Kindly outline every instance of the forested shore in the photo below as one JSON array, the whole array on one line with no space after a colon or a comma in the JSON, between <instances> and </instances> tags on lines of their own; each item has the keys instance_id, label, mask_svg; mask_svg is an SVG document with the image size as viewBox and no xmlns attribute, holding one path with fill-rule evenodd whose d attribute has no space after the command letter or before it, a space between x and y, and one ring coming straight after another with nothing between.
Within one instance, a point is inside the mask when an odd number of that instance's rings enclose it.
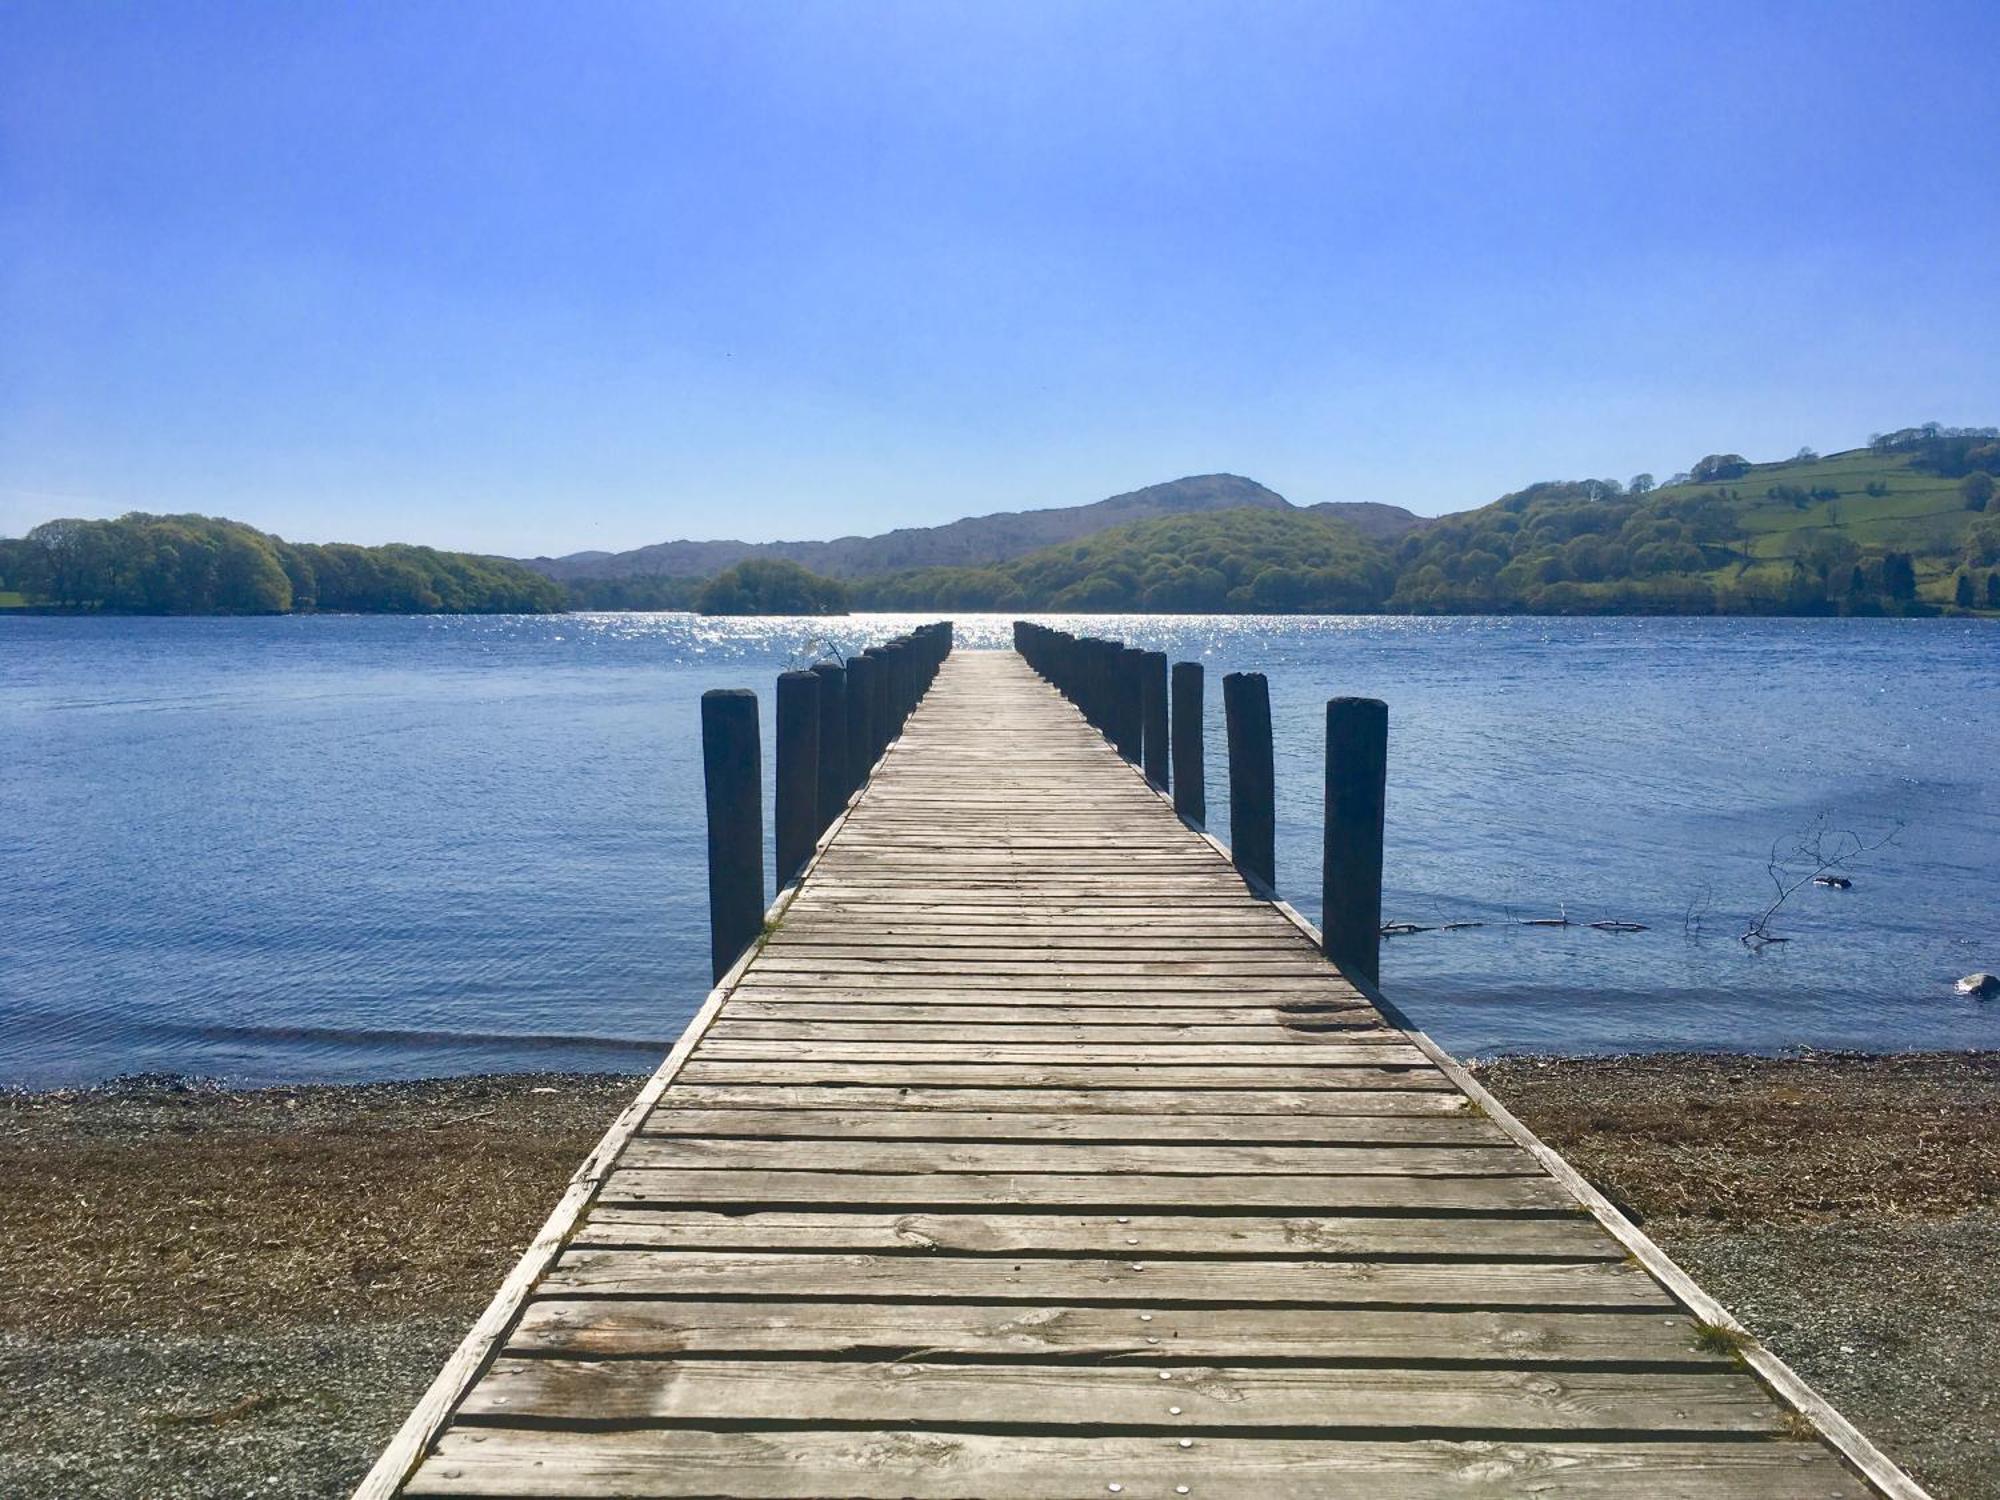
<instances>
[{"instance_id":1,"label":"forested shore","mask_svg":"<svg viewBox=\"0 0 2000 1500\"><path fill-rule=\"evenodd\" d=\"M57 520L37 527L19 540L0 540L0 588L19 596L22 605L71 612L180 615L340 612L387 613L547 613L569 607L563 586L511 560L400 544L377 546L293 543L236 521L201 516L134 513L114 520Z\"/></svg>"},{"instance_id":2,"label":"forested shore","mask_svg":"<svg viewBox=\"0 0 2000 1500\"><path fill-rule=\"evenodd\" d=\"M822 615L861 611L918 611L1201 614L1898 615L2000 612L2000 506L1994 506L2000 429L1923 426L1876 436L1866 448L1757 465L1732 452L1707 455L1677 475L1536 482L1476 509L1365 534L1348 514L1301 506L1239 479L1263 503L1153 516L977 565L902 567L835 578L766 552L701 575L555 576L564 559L520 561L419 547L292 543L234 520L136 513L113 521L56 520L0 547L0 603L74 611L173 614L345 611L414 613L691 610L710 615Z\"/></svg>"}]
</instances>

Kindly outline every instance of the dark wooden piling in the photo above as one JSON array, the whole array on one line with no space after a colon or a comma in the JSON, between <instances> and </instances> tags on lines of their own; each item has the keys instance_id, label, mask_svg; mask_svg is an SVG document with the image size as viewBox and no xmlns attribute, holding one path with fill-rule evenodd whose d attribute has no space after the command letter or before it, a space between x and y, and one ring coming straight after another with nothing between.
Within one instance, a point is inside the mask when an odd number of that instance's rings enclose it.
<instances>
[{"instance_id":1,"label":"dark wooden piling","mask_svg":"<svg viewBox=\"0 0 2000 1500\"><path fill-rule=\"evenodd\" d=\"M1159 651L1140 652L1142 740L1142 762L1145 774L1152 785L1162 791L1169 787L1171 773L1169 739L1169 668L1166 653Z\"/></svg>"},{"instance_id":2,"label":"dark wooden piling","mask_svg":"<svg viewBox=\"0 0 2000 1500\"><path fill-rule=\"evenodd\" d=\"M1081 709L1087 723L1101 732L1107 732L1108 720L1104 711L1106 704L1106 682L1111 679L1104 665L1104 652L1110 649L1110 643L1095 636L1079 636L1070 641L1070 651L1075 658L1069 700Z\"/></svg>"},{"instance_id":3,"label":"dark wooden piling","mask_svg":"<svg viewBox=\"0 0 2000 1500\"><path fill-rule=\"evenodd\" d=\"M1171 778L1175 809L1184 818L1198 824L1206 823L1203 727L1204 668L1197 662L1174 663L1171 673Z\"/></svg>"},{"instance_id":4,"label":"dark wooden piling","mask_svg":"<svg viewBox=\"0 0 2000 1500\"><path fill-rule=\"evenodd\" d=\"M846 664L847 694L846 793L852 797L866 779L873 762L874 729L873 718L875 695L873 679L876 671L875 660L863 652L849 656Z\"/></svg>"},{"instance_id":5,"label":"dark wooden piling","mask_svg":"<svg viewBox=\"0 0 2000 1500\"><path fill-rule=\"evenodd\" d=\"M866 648L862 656L872 663L873 669L868 678L870 741L862 775L864 779L893 737L893 728L891 724L892 700L891 676L893 664L881 646Z\"/></svg>"},{"instance_id":6,"label":"dark wooden piling","mask_svg":"<svg viewBox=\"0 0 2000 1500\"><path fill-rule=\"evenodd\" d=\"M890 663L892 740L900 736L902 728L914 707L917 696L915 665L916 653L912 642L907 636L890 641L884 649Z\"/></svg>"},{"instance_id":7,"label":"dark wooden piling","mask_svg":"<svg viewBox=\"0 0 2000 1500\"><path fill-rule=\"evenodd\" d=\"M1112 674L1112 739L1119 752L1129 763L1140 764L1143 752L1143 701L1142 666L1145 652L1114 642L1110 658Z\"/></svg>"},{"instance_id":8,"label":"dark wooden piling","mask_svg":"<svg viewBox=\"0 0 2000 1500\"><path fill-rule=\"evenodd\" d=\"M712 973L718 980L761 933L764 905L762 877L761 752L756 694L746 689L720 689L704 692L701 705L702 738L706 800Z\"/></svg>"},{"instance_id":9,"label":"dark wooden piling","mask_svg":"<svg viewBox=\"0 0 2000 1500\"><path fill-rule=\"evenodd\" d=\"M1376 699L1343 697L1330 700L1326 707L1326 762L1321 932L1324 954L1352 977L1378 984L1381 917L1388 715L1386 704Z\"/></svg>"},{"instance_id":10,"label":"dark wooden piling","mask_svg":"<svg viewBox=\"0 0 2000 1500\"><path fill-rule=\"evenodd\" d=\"M819 707L819 678L811 671L786 671L777 679L775 820L777 884L781 886L792 882L810 858L819 829L817 810Z\"/></svg>"},{"instance_id":11,"label":"dark wooden piling","mask_svg":"<svg viewBox=\"0 0 2000 1500\"><path fill-rule=\"evenodd\" d=\"M847 728L846 669L837 663L819 663L811 669L819 681L819 731L816 799L818 831L823 832L839 814L851 789L847 764L848 732Z\"/></svg>"},{"instance_id":12,"label":"dark wooden piling","mask_svg":"<svg viewBox=\"0 0 2000 1500\"><path fill-rule=\"evenodd\" d=\"M1231 852L1234 865L1253 883L1267 891L1275 887L1275 789L1274 758L1267 679L1262 673L1230 673L1223 678L1224 702L1229 764Z\"/></svg>"}]
</instances>

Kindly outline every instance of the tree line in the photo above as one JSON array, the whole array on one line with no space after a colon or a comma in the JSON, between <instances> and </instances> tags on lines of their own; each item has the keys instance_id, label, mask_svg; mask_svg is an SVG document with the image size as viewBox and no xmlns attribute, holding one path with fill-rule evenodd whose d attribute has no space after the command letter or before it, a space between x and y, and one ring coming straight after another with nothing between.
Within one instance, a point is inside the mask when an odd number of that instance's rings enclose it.
<instances>
[{"instance_id":1,"label":"tree line","mask_svg":"<svg viewBox=\"0 0 2000 1500\"><path fill-rule=\"evenodd\" d=\"M511 560L398 544L379 546L292 543L239 522L202 516L132 513L111 521L55 520L36 527L23 538L0 541L0 588L19 593L32 605L75 610L153 614L275 614L312 611L388 613L545 613L568 607L563 586Z\"/></svg>"}]
</instances>

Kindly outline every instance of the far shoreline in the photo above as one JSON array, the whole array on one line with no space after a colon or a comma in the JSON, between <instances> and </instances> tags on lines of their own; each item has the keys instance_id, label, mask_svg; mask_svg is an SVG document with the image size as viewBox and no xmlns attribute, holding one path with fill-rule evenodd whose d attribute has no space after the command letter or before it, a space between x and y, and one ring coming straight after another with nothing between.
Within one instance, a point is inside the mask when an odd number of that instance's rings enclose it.
<instances>
[{"instance_id":1,"label":"far shoreline","mask_svg":"<svg viewBox=\"0 0 2000 1500\"><path fill-rule=\"evenodd\" d=\"M23 604L0 606L0 618L235 620L323 618L327 619L496 618L553 619L607 615L685 616L703 620L839 620L885 616L1111 619L1153 618L1162 619L1474 619L1929 620L2000 620L2000 611L1950 605L1926 605L1896 611L1740 610L1333 610L1244 609L1240 610L1077 609L1042 606L1013 609L965 608L936 604L853 609L834 612L796 611L751 612L674 609L572 607L546 610L325 610L172 612Z\"/></svg>"}]
</instances>

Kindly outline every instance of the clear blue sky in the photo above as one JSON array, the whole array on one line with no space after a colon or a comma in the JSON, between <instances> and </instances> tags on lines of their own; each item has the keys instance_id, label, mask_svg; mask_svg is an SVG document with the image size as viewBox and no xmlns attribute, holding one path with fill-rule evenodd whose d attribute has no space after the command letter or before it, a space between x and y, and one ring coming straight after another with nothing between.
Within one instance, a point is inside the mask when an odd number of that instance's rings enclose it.
<instances>
[{"instance_id":1,"label":"clear blue sky","mask_svg":"<svg viewBox=\"0 0 2000 1500\"><path fill-rule=\"evenodd\" d=\"M1094 498L1185 473L1230 469L1302 501L1373 498L1431 512L1468 507L1534 478L1671 471L1716 448L1762 457L1852 445L1896 424L2000 422L2000 5L1968 4L1551 4L819 3L93 3L17 0L0 10L0 535L55 515L201 509L309 540L409 540L514 553L622 547L678 536L821 536Z\"/></svg>"}]
</instances>

